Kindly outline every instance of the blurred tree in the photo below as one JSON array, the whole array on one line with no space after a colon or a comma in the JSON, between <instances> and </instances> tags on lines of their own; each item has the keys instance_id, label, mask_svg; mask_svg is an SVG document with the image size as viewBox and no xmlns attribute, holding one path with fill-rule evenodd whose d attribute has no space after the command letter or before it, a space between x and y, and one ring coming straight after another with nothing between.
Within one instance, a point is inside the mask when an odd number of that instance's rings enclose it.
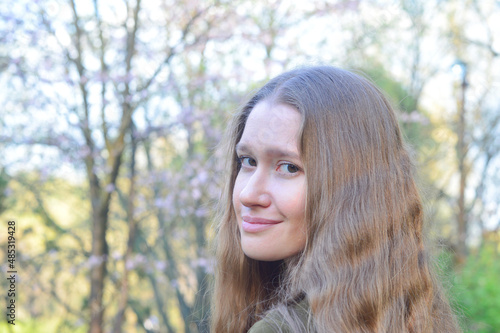
<instances>
[{"instance_id":1,"label":"blurred tree","mask_svg":"<svg viewBox=\"0 0 500 333\"><path fill-rule=\"evenodd\" d=\"M459 183L459 189L457 217L458 230L457 245L457 263L462 264L466 261L467 249L466 241L470 236L471 227L479 229L478 235L484 234L485 222L490 222L493 216L484 209L488 206L500 207L500 202L491 196L485 195L485 191L495 191L490 187L486 190L486 179L493 179L499 168L500 144L498 139L500 132L500 105L496 97L499 91L495 83L494 69L500 67L500 61L499 52L495 48L495 32L498 28L493 21L499 5L492 1L473 1L466 3L452 3L447 5L448 17L448 27L451 38L450 42L453 54L458 60L454 67L459 75L456 85L457 111L452 125L457 134L456 155L458 163ZM466 196L466 189L472 189L474 196ZM471 33L471 27L481 31L481 34ZM482 61L475 61L479 57ZM473 171L477 168L478 172Z\"/></svg>"},{"instance_id":2,"label":"blurred tree","mask_svg":"<svg viewBox=\"0 0 500 333\"><path fill-rule=\"evenodd\" d=\"M23 186L32 193L37 204L35 212L56 235L71 235L88 257L86 264L90 271L90 296L85 302L90 309L89 332L101 332L105 325L104 309L117 310L111 325L114 333L122 330L126 310L130 304L142 325L153 327L151 316L129 298L131 271L149 276L163 325L171 332L183 326L186 332L196 330L191 324L196 322L205 331L210 259L206 250L209 209L202 204L216 192L213 174L218 169L214 160L208 160L226 118L219 109L235 109L235 92L243 89L236 82L250 81L246 75L253 70L235 70L240 61L234 54L249 58L239 47L249 38L245 31L255 31L254 44L248 50L269 47L266 40L259 40L259 12L267 12L271 23L275 10L268 11L263 2L253 9L255 14L236 13L235 8L217 1L186 1L182 3L127 1L111 4L100 1L89 3L73 0L64 3L47 0L36 2L22 1L11 7L2 6L2 50L10 50L5 58L4 84L12 93L3 112L6 117L2 141L12 151L28 149L28 156L15 155L10 164L13 170L21 164L51 174L58 169L61 160L78 172L84 171L87 185L92 235L91 249L78 233L60 226L64 223L47 209L50 195L40 189L45 180L22 182ZM151 271L137 266L140 252L153 255L147 260L164 259L168 267L163 270L176 298L185 325L173 324L165 308L172 300L164 298ZM147 192L147 180L155 173L161 176L154 184L150 203L141 202ZM121 220L128 231L126 246L114 241ZM153 209L156 226L142 231L139 223L150 226L155 221L145 214L139 214L153 203L160 209ZM48 251L67 250L56 238L45 244ZM59 303L70 313L79 313L59 298ZM146 158L146 165L136 165L137 154ZM123 254L110 259L110 246ZM47 292L55 297L57 286L54 282ZM130 174L119 176L125 162ZM121 276L107 275L109 264L113 273L120 272ZM116 295L118 302L109 304L111 295ZM234 40L225 44L217 44L230 37ZM122 206L113 208L116 199ZM51 160L44 159L43 155L52 155ZM218 49L222 45L230 51ZM164 152L164 159L156 156ZM279 35L281 27L274 29Z\"/></svg>"},{"instance_id":3,"label":"blurred tree","mask_svg":"<svg viewBox=\"0 0 500 333\"><path fill-rule=\"evenodd\" d=\"M89 332L102 332L104 323L104 309L103 300L109 250L107 237L112 196L117 191L117 182L127 143L126 138L132 125L134 112L165 88L165 78L174 73L169 67L177 55L211 38L208 34L211 28L207 12L216 2L193 3L189 1L172 7L165 3L148 3L144 9L140 0L111 4L98 1L91 3L72 0L67 3L49 1L31 2L20 2L10 8L2 8L2 15L6 20L2 27L8 33L2 42L4 48L15 48L17 52L11 52L7 73L13 78L11 85L15 90L31 92L15 95L7 112L14 112L15 102L23 103L26 117L39 117L43 122L20 123L20 131L3 133L3 140L18 145L43 145L57 148L70 163L83 164L88 184L92 226L92 243L89 260L90 270L90 296L88 301L90 310ZM114 332L120 332L124 308L127 301L126 273L122 281L122 295L114 325ZM132 177L127 209L130 234L129 243L133 242L136 224L132 217L133 213L134 190ZM59 222L40 212L55 229L62 231ZM43 206L43 198L37 195L37 201ZM48 114L40 116L40 110ZM48 122L52 115L52 127ZM128 249L126 259L131 255Z\"/></svg>"}]
</instances>

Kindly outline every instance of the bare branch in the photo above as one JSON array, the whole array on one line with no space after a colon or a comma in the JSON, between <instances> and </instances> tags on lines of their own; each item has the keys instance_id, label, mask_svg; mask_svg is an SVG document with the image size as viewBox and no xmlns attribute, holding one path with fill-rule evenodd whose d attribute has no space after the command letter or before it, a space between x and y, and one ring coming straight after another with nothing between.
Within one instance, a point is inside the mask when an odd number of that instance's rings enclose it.
<instances>
[{"instance_id":1,"label":"bare branch","mask_svg":"<svg viewBox=\"0 0 500 333\"><path fill-rule=\"evenodd\" d=\"M80 80L79 85L83 100L84 117L82 126L80 127L91 153L85 158L85 162L90 183L91 190L93 193L92 198L98 198L97 194L100 189L100 183L94 169L95 163L93 156L95 145L91 135L89 114L88 93L86 87L85 69L83 65L82 54L82 44L81 46L82 32L80 26L78 14L76 8L75 0L71 0L71 5L73 13L73 23L76 32L75 39L75 46L77 50L77 59L68 58L76 65ZM97 208L98 202L92 201L93 208Z\"/></svg>"},{"instance_id":2,"label":"bare branch","mask_svg":"<svg viewBox=\"0 0 500 333\"><path fill-rule=\"evenodd\" d=\"M108 127L107 122L105 116L106 104L106 84L105 80L107 79L108 69L104 58L105 54L105 49L106 45L103 34L102 23L99 13L97 0L94 0L94 11L97 22L97 26L99 33L100 47L99 52L100 64L101 68L100 72L101 78L101 122L102 132L106 147L109 152L110 150L110 142L108 136Z\"/></svg>"},{"instance_id":3,"label":"bare branch","mask_svg":"<svg viewBox=\"0 0 500 333\"><path fill-rule=\"evenodd\" d=\"M169 268L166 273L167 276L170 281L176 280L179 275L179 271L177 265L177 263L173 255L173 250L169 241L166 237L161 237L161 242L163 247L163 251L166 256ZM181 314L187 324L187 322L192 310L188 304L184 296L181 292L178 287L174 287L177 299L179 303ZM149 172L153 172L153 165L151 157L150 149L150 145L144 145L147 162L147 167ZM155 216L160 226L166 226L165 216L161 209L156 209ZM154 197L156 198L160 196L160 189L158 184L154 184L153 187Z\"/></svg>"},{"instance_id":4,"label":"bare branch","mask_svg":"<svg viewBox=\"0 0 500 333\"><path fill-rule=\"evenodd\" d=\"M110 172L107 183L109 185L113 185L115 184L121 162L122 155L125 145L125 136L131 125L132 119L132 114L135 108L131 104L129 100L130 92L130 85L128 81L125 84L125 89L122 95L122 115L118 134L116 138L110 145L108 164L110 168ZM139 15L141 0L137 0L137 4L133 12L134 25L131 32L129 32L127 39L126 64L126 70L127 76L130 72L134 53L135 55L136 38L139 22ZM107 192L102 193L102 201L105 206L109 206L109 204L112 192Z\"/></svg>"},{"instance_id":5,"label":"bare branch","mask_svg":"<svg viewBox=\"0 0 500 333\"><path fill-rule=\"evenodd\" d=\"M189 32L192 26L196 20L208 10L211 6L210 6L198 11L191 17L182 30L182 35L177 44L170 48L169 51L163 61L159 64L157 68L152 75L146 82L143 86L138 89L139 92L143 91L148 89L165 66L169 64L171 60L177 53L177 48L184 43ZM196 38L192 45L196 44L198 42L198 38Z\"/></svg>"},{"instance_id":6,"label":"bare branch","mask_svg":"<svg viewBox=\"0 0 500 333\"><path fill-rule=\"evenodd\" d=\"M492 30L488 23L488 18L486 14L480 9L479 1L472 1L472 6L474 10L479 17L481 22L485 23L484 26L486 30L487 43L473 40L466 40L467 43L475 45L484 48L490 52L493 57L496 57L500 55L500 53L492 48L494 43Z\"/></svg>"}]
</instances>

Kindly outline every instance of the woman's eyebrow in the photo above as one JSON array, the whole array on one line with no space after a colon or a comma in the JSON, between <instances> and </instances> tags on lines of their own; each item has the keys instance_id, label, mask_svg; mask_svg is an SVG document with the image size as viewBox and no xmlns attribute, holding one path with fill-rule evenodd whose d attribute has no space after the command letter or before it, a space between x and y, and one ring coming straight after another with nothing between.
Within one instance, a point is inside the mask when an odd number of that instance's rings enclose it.
<instances>
[{"instance_id":1,"label":"woman's eyebrow","mask_svg":"<svg viewBox=\"0 0 500 333\"><path fill-rule=\"evenodd\" d=\"M296 159L300 161L301 160L299 155L297 152L286 150L276 147L268 147L264 149L264 154L271 156L280 158L281 157L286 157ZM252 152L253 150L247 145L243 143L238 143L236 146L236 151L239 152Z\"/></svg>"},{"instance_id":2,"label":"woman's eyebrow","mask_svg":"<svg viewBox=\"0 0 500 333\"><path fill-rule=\"evenodd\" d=\"M251 151L248 146L243 143L239 142L241 143L236 144L235 149L235 151L242 151L247 152Z\"/></svg>"}]
</instances>

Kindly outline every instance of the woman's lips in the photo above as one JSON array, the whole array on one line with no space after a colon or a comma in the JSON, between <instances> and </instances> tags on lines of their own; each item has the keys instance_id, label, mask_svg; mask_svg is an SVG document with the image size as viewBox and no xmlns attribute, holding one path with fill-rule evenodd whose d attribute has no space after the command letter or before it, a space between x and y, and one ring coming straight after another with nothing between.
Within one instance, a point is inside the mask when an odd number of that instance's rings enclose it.
<instances>
[{"instance_id":1,"label":"woman's lips","mask_svg":"<svg viewBox=\"0 0 500 333\"><path fill-rule=\"evenodd\" d=\"M262 218L246 216L242 216L242 227L243 231L250 233L255 233L263 231L273 227L274 226L284 221L280 220L271 220Z\"/></svg>"}]
</instances>

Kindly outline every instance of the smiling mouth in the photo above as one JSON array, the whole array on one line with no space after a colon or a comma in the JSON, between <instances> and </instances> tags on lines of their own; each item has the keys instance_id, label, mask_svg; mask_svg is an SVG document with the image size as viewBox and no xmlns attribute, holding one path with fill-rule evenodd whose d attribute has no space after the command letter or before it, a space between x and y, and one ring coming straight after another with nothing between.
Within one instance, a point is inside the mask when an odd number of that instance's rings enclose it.
<instances>
[{"instance_id":1,"label":"smiling mouth","mask_svg":"<svg viewBox=\"0 0 500 333\"><path fill-rule=\"evenodd\" d=\"M255 224L276 224L284 221L280 220L273 220L255 217L245 216L243 216L242 219L245 222Z\"/></svg>"},{"instance_id":2,"label":"smiling mouth","mask_svg":"<svg viewBox=\"0 0 500 333\"><path fill-rule=\"evenodd\" d=\"M242 230L248 233L255 233L263 231L273 227L274 226L284 221L280 220L272 220L261 218L247 216L243 216L242 219Z\"/></svg>"}]
</instances>

